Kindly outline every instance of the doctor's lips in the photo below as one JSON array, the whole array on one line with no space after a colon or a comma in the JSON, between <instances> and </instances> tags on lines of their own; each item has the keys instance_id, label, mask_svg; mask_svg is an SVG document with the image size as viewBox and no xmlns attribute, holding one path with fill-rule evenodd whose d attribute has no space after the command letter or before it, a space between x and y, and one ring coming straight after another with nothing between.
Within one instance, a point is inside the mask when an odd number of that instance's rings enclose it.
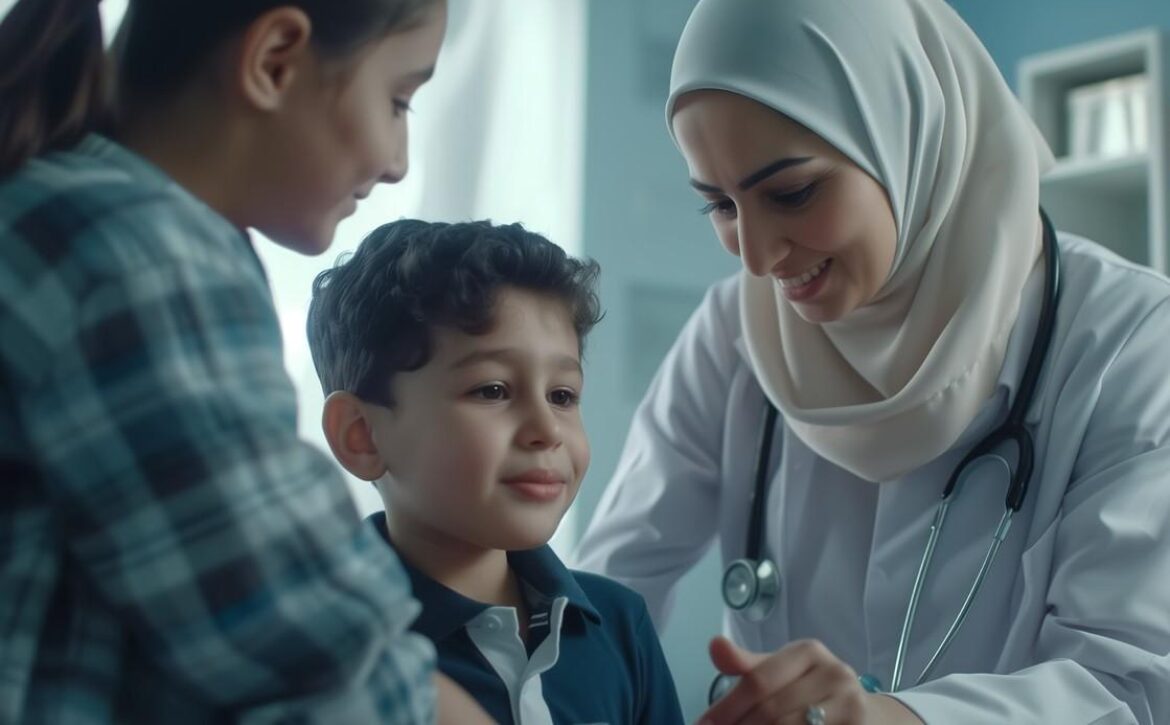
<instances>
[{"instance_id":1,"label":"doctor's lips","mask_svg":"<svg viewBox=\"0 0 1170 725\"><path fill-rule=\"evenodd\" d=\"M566 477L550 469L532 469L502 479L502 482L524 497L538 501L551 501L560 496L566 484Z\"/></svg>"},{"instance_id":2,"label":"doctor's lips","mask_svg":"<svg viewBox=\"0 0 1170 725\"><path fill-rule=\"evenodd\" d=\"M773 274L782 288L783 292L788 299L797 301L809 298L817 293L823 285L824 279L831 266L832 260L830 257L798 274L787 273L792 276L785 276L787 272L774 269Z\"/></svg>"}]
</instances>

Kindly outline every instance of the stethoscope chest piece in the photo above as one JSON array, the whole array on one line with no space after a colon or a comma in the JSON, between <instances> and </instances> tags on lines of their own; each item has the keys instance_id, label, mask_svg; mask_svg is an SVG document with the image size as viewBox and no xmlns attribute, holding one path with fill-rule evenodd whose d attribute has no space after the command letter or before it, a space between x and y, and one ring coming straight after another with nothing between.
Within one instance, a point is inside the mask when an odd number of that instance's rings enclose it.
<instances>
[{"instance_id":1,"label":"stethoscope chest piece","mask_svg":"<svg viewBox=\"0 0 1170 725\"><path fill-rule=\"evenodd\" d=\"M779 574L773 562L767 559L756 561L747 558L736 560L730 563L725 570L722 583L722 593L725 604L749 621L758 622L766 618L774 607L780 591L780 583Z\"/></svg>"}]
</instances>

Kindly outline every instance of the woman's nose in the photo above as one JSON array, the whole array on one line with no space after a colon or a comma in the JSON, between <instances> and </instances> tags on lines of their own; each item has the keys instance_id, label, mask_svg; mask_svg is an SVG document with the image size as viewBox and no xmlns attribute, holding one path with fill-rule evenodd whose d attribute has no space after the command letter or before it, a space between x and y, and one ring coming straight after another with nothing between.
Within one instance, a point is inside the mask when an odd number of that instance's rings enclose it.
<instances>
[{"instance_id":1,"label":"woman's nose","mask_svg":"<svg viewBox=\"0 0 1170 725\"><path fill-rule=\"evenodd\" d=\"M744 268L754 276L768 276L778 263L788 256L792 246L783 234L783 230L773 223L754 214L741 212L737 219L738 248Z\"/></svg>"},{"instance_id":2,"label":"woman's nose","mask_svg":"<svg viewBox=\"0 0 1170 725\"><path fill-rule=\"evenodd\" d=\"M397 131L390 144L390 149L384 170L379 180L383 183L394 184L399 182L406 176L409 166L409 149L408 134L405 127Z\"/></svg>"},{"instance_id":3,"label":"woman's nose","mask_svg":"<svg viewBox=\"0 0 1170 725\"><path fill-rule=\"evenodd\" d=\"M379 180L381 183L394 184L398 183L406 176L409 166L408 155L405 147L387 166Z\"/></svg>"}]
</instances>

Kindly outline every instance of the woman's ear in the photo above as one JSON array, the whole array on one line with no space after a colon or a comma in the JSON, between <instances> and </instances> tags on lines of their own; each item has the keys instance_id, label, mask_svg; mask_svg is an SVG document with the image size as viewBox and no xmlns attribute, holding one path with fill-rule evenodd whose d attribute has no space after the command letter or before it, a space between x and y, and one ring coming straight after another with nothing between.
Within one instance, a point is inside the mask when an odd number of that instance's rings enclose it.
<instances>
[{"instance_id":1,"label":"woman's ear","mask_svg":"<svg viewBox=\"0 0 1170 725\"><path fill-rule=\"evenodd\" d=\"M240 43L235 74L240 92L252 106L267 111L279 110L294 81L306 71L306 64L316 61L311 41L312 25L306 13L293 5L279 7L256 18L247 28Z\"/></svg>"},{"instance_id":2,"label":"woman's ear","mask_svg":"<svg viewBox=\"0 0 1170 725\"><path fill-rule=\"evenodd\" d=\"M367 417L367 409L359 398L348 392L336 391L326 398L323 411L322 424L326 439L334 456L344 468L358 478L374 482L389 470L389 462L384 459L373 438L373 427Z\"/></svg>"}]
</instances>

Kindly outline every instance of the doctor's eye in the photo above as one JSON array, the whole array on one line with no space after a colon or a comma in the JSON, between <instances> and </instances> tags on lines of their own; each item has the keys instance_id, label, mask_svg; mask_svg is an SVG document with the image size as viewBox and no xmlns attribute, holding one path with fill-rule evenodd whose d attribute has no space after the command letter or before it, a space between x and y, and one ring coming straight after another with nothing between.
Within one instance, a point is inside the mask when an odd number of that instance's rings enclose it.
<instances>
[{"instance_id":1,"label":"doctor's eye","mask_svg":"<svg viewBox=\"0 0 1170 725\"><path fill-rule=\"evenodd\" d=\"M736 210L734 202L728 199L719 199L721 200L712 201L699 209L699 213L706 216L714 216L726 218L734 218Z\"/></svg>"},{"instance_id":2,"label":"doctor's eye","mask_svg":"<svg viewBox=\"0 0 1170 725\"><path fill-rule=\"evenodd\" d=\"M778 193L770 194L770 198L775 202L783 206L791 208L798 208L806 203L813 195L817 189L818 184L814 182L792 192Z\"/></svg>"},{"instance_id":3,"label":"doctor's eye","mask_svg":"<svg viewBox=\"0 0 1170 725\"><path fill-rule=\"evenodd\" d=\"M503 384L493 383L476 388L470 392L472 396L483 400L494 401L505 400L508 396L507 388Z\"/></svg>"},{"instance_id":4,"label":"doctor's eye","mask_svg":"<svg viewBox=\"0 0 1170 725\"><path fill-rule=\"evenodd\" d=\"M580 397L577 393L570 389L559 389L552 391L549 395L549 400L554 406L569 408L578 405L580 401Z\"/></svg>"}]
</instances>

